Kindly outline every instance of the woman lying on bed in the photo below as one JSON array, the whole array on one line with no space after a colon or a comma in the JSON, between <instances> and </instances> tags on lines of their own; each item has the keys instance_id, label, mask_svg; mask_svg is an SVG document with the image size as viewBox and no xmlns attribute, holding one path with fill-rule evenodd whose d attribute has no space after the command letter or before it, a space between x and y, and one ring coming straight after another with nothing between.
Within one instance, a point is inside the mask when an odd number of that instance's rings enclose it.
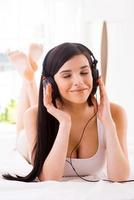
<instances>
[{"instance_id":1,"label":"woman lying on bed","mask_svg":"<svg viewBox=\"0 0 134 200\"><path fill-rule=\"evenodd\" d=\"M122 107L114 103L110 103L101 77L98 77L98 71L96 67L97 61L91 51L85 45L74 43L64 43L55 47L48 52L44 60L40 83L39 98L38 97L38 91L35 80L35 72L37 69L37 60L42 51L42 47L38 45L31 46L28 57L20 52L15 52L10 54L10 58L17 67L19 72L23 78L23 82L18 109L17 126L18 137L17 142L17 149L33 166L31 173L24 177L17 176L13 177L7 174L3 176L10 180L16 180L29 182L37 178L41 181L52 180L58 181L64 176L76 176L83 177L87 175L93 175L102 170L105 163L107 164L107 175L109 180L114 181L123 181L128 179L130 169L128 160L126 140L127 124L126 113ZM98 102L95 96L97 88L99 88L100 100Z\"/></svg>"}]
</instances>

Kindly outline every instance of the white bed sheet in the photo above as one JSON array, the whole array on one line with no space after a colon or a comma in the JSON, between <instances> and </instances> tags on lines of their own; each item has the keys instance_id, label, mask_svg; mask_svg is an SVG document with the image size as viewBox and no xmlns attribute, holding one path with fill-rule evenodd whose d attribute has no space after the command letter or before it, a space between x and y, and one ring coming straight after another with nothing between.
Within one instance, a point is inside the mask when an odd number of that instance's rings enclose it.
<instances>
[{"instance_id":1,"label":"white bed sheet","mask_svg":"<svg viewBox=\"0 0 134 200\"><path fill-rule=\"evenodd\" d=\"M69 180L71 181L63 182L49 181L37 183L28 183L5 181L0 181L0 199L3 200L35 200L41 200L45 199L50 200L100 200L133 200L134 198L134 185L131 183L120 184L118 183L108 183L100 181L101 182L95 183L88 183L80 181L75 181Z\"/></svg>"},{"instance_id":2,"label":"white bed sheet","mask_svg":"<svg viewBox=\"0 0 134 200\"><path fill-rule=\"evenodd\" d=\"M134 182L126 183L112 183L101 181L94 183L84 181L79 178L69 177L71 178L63 178L60 182L56 181L35 182L27 183L15 181L8 181L0 178L0 200L45 200L43 199L50 200L134 200ZM20 175L24 175L28 173L32 168L32 166L28 164L22 156L13 148L15 143L15 137L10 137L7 139L6 137L2 138L0 136L0 176L4 173L8 172L12 174L16 173ZM85 177L88 179L94 179L94 177ZM130 178L134 178L133 173Z\"/></svg>"}]
</instances>

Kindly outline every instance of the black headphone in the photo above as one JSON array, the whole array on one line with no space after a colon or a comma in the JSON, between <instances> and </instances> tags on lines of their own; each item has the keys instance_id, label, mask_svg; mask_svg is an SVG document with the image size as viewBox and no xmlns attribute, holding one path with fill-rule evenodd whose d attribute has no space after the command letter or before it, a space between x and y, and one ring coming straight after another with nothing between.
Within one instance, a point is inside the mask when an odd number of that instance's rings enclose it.
<instances>
[{"instance_id":1,"label":"black headphone","mask_svg":"<svg viewBox=\"0 0 134 200\"><path fill-rule=\"evenodd\" d=\"M97 68L97 64L98 62L95 58L92 52L89 50L91 58L92 62L91 60L92 64L91 62L91 68L93 79L93 88L91 92L91 95L94 95L96 93L98 84L97 79L98 81L99 75L99 70Z\"/></svg>"},{"instance_id":2,"label":"black headphone","mask_svg":"<svg viewBox=\"0 0 134 200\"><path fill-rule=\"evenodd\" d=\"M89 49L89 51L91 58L91 68L93 79L93 87L91 93L91 95L94 95L96 92L98 84L97 81L99 77L99 72L97 68L96 67L96 66L98 62L95 58L92 52ZM52 97L53 103L55 103L54 100L60 97L59 91L56 83L55 82L54 78L50 76L45 75L45 77L43 73L42 77L42 81L43 87L47 88L46 87L46 86L49 82L52 86Z\"/></svg>"}]
</instances>

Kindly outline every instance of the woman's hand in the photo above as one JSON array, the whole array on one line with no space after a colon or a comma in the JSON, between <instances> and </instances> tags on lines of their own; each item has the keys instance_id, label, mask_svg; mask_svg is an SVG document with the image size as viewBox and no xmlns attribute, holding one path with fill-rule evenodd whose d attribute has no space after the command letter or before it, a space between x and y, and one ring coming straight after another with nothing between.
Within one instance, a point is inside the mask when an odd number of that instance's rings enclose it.
<instances>
[{"instance_id":1,"label":"woman's hand","mask_svg":"<svg viewBox=\"0 0 134 200\"><path fill-rule=\"evenodd\" d=\"M57 108L53 105L52 100L52 87L50 83L49 82L46 86L46 87L47 88L43 87L43 99L44 105L49 113L55 117L60 123L64 121L64 122L69 123L67 122L71 122L71 117L68 113L63 111L64 109L64 108L60 100L58 99L56 99L56 104Z\"/></svg>"},{"instance_id":2,"label":"woman's hand","mask_svg":"<svg viewBox=\"0 0 134 200\"><path fill-rule=\"evenodd\" d=\"M100 97L100 101L98 105L98 116L99 118L102 122L103 123L105 124L107 121L112 119L110 108L110 104L107 94L104 84L101 77L100 79L99 77L98 81L99 87Z\"/></svg>"}]
</instances>

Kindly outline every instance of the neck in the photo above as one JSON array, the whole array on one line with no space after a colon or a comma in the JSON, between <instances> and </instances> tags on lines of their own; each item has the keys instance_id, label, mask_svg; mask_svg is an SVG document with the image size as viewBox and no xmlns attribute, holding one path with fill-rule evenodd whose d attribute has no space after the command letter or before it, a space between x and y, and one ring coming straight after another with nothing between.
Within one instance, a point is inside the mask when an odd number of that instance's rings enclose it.
<instances>
[{"instance_id":1,"label":"neck","mask_svg":"<svg viewBox=\"0 0 134 200\"><path fill-rule=\"evenodd\" d=\"M66 111L70 113L70 115L74 118L78 118L80 116L82 117L86 115L90 115L91 111L93 108L89 107L88 103L86 102L81 104L69 103L64 102L64 107Z\"/></svg>"}]
</instances>

